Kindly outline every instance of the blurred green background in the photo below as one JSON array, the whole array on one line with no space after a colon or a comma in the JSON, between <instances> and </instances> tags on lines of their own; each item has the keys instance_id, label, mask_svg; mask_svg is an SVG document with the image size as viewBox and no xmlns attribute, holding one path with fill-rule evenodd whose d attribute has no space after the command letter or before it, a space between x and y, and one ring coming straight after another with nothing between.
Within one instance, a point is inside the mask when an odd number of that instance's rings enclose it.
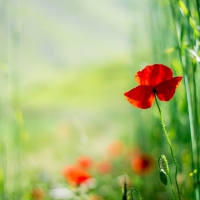
<instances>
[{"instance_id":1,"label":"blurred green background","mask_svg":"<svg viewBox=\"0 0 200 200\"><path fill-rule=\"evenodd\" d=\"M133 138L134 128L134 112L141 112L129 105L124 97L123 93L135 86L134 73L151 61L150 35L146 34L149 22L148 15L149 10L148 5L142 6L148 2L116 1L102 1L98 2L88 0L44 1L1 1L4 27L2 40L4 44L2 51L2 68L4 79L2 86L4 102L10 111L6 113L8 118L12 119L16 112L22 112L24 120L26 133L24 145L25 151L23 151L25 162L29 167L52 167L45 164L51 162L58 166L64 163L68 156L75 153L94 152L90 149L96 149L97 142L100 149L107 143L114 138L122 137ZM147 11L141 13L141 8ZM55 162L59 156L59 163ZM72 144L70 139L75 138ZM133 51L138 52L135 56Z\"/></svg>"}]
</instances>

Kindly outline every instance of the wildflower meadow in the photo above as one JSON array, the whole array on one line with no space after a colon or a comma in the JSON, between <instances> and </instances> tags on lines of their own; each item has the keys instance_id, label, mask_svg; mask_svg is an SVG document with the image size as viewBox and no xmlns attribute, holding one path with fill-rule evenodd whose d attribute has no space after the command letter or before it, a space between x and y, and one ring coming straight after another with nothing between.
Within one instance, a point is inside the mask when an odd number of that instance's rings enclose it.
<instances>
[{"instance_id":1,"label":"wildflower meadow","mask_svg":"<svg viewBox=\"0 0 200 200\"><path fill-rule=\"evenodd\" d=\"M129 0L33 0L0 0L0 83L0 200L200 200L200 117L200 71L200 4L199 0L143 0L139 1Z\"/></svg>"}]
</instances>

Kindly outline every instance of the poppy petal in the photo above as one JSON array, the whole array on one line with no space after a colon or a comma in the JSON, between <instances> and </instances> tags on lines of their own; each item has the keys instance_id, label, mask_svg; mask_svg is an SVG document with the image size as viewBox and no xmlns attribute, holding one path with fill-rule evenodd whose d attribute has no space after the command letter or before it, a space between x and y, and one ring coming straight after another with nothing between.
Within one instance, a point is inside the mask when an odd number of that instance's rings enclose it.
<instances>
[{"instance_id":1,"label":"poppy petal","mask_svg":"<svg viewBox=\"0 0 200 200\"><path fill-rule=\"evenodd\" d=\"M161 83L155 87L157 97L162 101L168 101L172 99L175 93L175 91L183 77L181 76L177 77L175 77Z\"/></svg>"},{"instance_id":2,"label":"poppy petal","mask_svg":"<svg viewBox=\"0 0 200 200\"><path fill-rule=\"evenodd\" d=\"M152 86L140 85L125 93L124 94L127 99L133 106L144 109L150 108L152 106L154 99L153 87Z\"/></svg>"},{"instance_id":3,"label":"poppy petal","mask_svg":"<svg viewBox=\"0 0 200 200\"><path fill-rule=\"evenodd\" d=\"M172 70L168 67L162 64L156 64L147 66L142 70L137 72L136 76L135 74L135 79L138 84L143 85L148 85L155 86L164 81L168 80L172 78L173 74Z\"/></svg>"},{"instance_id":4,"label":"poppy petal","mask_svg":"<svg viewBox=\"0 0 200 200\"><path fill-rule=\"evenodd\" d=\"M78 166L68 166L63 169L63 174L64 176L70 183L81 184L87 180L87 179L91 178L90 174L85 170Z\"/></svg>"}]
</instances>

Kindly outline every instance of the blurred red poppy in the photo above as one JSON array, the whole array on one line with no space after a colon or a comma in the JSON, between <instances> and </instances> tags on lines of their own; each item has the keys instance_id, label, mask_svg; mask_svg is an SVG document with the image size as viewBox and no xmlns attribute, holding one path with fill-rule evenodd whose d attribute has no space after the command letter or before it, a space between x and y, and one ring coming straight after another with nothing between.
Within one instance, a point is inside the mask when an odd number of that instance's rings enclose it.
<instances>
[{"instance_id":1,"label":"blurred red poppy","mask_svg":"<svg viewBox=\"0 0 200 200\"><path fill-rule=\"evenodd\" d=\"M82 156L78 158L77 162L80 167L87 169L91 168L91 167L93 163L92 159L86 156Z\"/></svg>"},{"instance_id":2,"label":"blurred red poppy","mask_svg":"<svg viewBox=\"0 0 200 200\"><path fill-rule=\"evenodd\" d=\"M64 168L63 173L64 177L70 182L68 183L80 185L81 184L88 180L88 179L92 177L91 176L87 171L78 166L68 166Z\"/></svg>"},{"instance_id":3,"label":"blurred red poppy","mask_svg":"<svg viewBox=\"0 0 200 200\"><path fill-rule=\"evenodd\" d=\"M143 154L140 154L136 155L133 159L131 163L131 166L134 172L140 175L144 175L150 172L153 168L155 164L155 160L149 155Z\"/></svg>"},{"instance_id":4,"label":"blurred red poppy","mask_svg":"<svg viewBox=\"0 0 200 200\"><path fill-rule=\"evenodd\" d=\"M120 141L113 141L108 147L108 151L109 155L114 156L114 157L120 155L121 152L122 154L123 148L124 147L122 142Z\"/></svg>"},{"instance_id":5,"label":"blurred red poppy","mask_svg":"<svg viewBox=\"0 0 200 200\"><path fill-rule=\"evenodd\" d=\"M123 93L127 99L133 106L144 109L150 108L153 104L155 97L156 94L158 98L158 99L162 101L168 101L172 99L175 93L175 91L183 77L181 76L175 77L171 77L174 75L173 74L172 70L168 67L164 65L160 64L156 64L147 66L142 70L137 72L135 76L135 80L140 85L136 87L127 92Z\"/></svg>"},{"instance_id":6,"label":"blurred red poppy","mask_svg":"<svg viewBox=\"0 0 200 200\"><path fill-rule=\"evenodd\" d=\"M109 161L102 161L98 163L97 168L98 172L102 174L107 174L111 172L113 167L111 162Z\"/></svg>"}]
</instances>

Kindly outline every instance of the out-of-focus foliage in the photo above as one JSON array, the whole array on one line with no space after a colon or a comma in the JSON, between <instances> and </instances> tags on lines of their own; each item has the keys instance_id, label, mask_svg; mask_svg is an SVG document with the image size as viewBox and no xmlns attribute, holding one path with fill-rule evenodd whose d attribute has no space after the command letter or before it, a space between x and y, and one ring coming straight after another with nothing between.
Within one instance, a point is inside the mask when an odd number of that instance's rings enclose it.
<instances>
[{"instance_id":1,"label":"out-of-focus foliage","mask_svg":"<svg viewBox=\"0 0 200 200\"><path fill-rule=\"evenodd\" d=\"M171 198L169 186L165 187L159 180L159 171L157 165L157 159L161 154L165 154L171 167L170 154L164 138L158 117L159 113L155 105L149 110L140 110L130 106L122 94L137 85L133 76L139 69L144 68L147 64L162 63L172 68L175 75L189 75L189 86L192 91L191 96L192 102L195 102L194 93L193 74L196 78L196 94L198 94L199 41L199 14L195 9L198 1L191 3L187 1L162 1L104 0L100 1L84 0L34 0L0 0L0 20L2 27L0 31L0 91L1 106L0 111L0 199L46 200L51 199L75 199L81 195L83 199L96 200L105 200L122 199L125 180L128 188L127 194L130 198L130 189L134 187L144 199L167 200ZM190 126L185 84L181 84L177 90L174 98L169 103L161 102L160 104L179 167L178 181L184 198L193 200L193 178L197 173L197 169L191 167L191 150ZM85 170L92 178L78 186L71 184L63 174L63 170L70 166L78 166ZM180 58L180 54L185 58L188 64L183 66ZM170 6L174 6L175 11L174 16ZM174 18L177 26L175 30L173 20ZM191 66L187 70L185 74L185 66ZM198 107L191 112L199 111Z\"/></svg>"}]
</instances>

